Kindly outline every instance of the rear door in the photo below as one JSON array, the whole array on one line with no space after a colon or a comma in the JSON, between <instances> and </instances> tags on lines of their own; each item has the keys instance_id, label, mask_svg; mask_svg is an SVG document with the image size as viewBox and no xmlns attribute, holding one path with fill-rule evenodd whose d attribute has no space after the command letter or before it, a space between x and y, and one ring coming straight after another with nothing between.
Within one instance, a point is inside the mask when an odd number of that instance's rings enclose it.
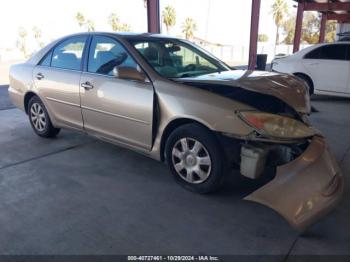
<instances>
[{"instance_id":1,"label":"rear door","mask_svg":"<svg viewBox=\"0 0 350 262\"><path fill-rule=\"evenodd\" d=\"M313 50L304 56L303 63L307 72L313 80L315 90L339 93L347 93L348 91L349 82L350 62L348 58L348 45L344 44L333 44L329 45L325 45Z\"/></svg>"},{"instance_id":2,"label":"rear door","mask_svg":"<svg viewBox=\"0 0 350 262\"><path fill-rule=\"evenodd\" d=\"M141 81L122 79L117 77L112 71L116 69L114 65L131 67L136 69L141 70L136 61L131 57L129 53L118 41L113 38L104 36L94 35L91 42L87 66L87 72L83 72L81 79L81 101L82 113L84 121L84 127L88 132L97 134L113 140L146 149L150 149L152 144L153 99L154 93L152 84L148 81Z\"/></svg>"},{"instance_id":3,"label":"rear door","mask_svg":"<svg viewBox=\"0 0 350 262\"><path fill-rule=\"evenodd\" d=\"M85 46L88 36L76 36L64 40L51 50L37 66L33 69L33 77L35 85L40 95L44 101L50 112L52 117L59 123L65 125L75 128L82 129L83 125L80 104L79 86L82 66L82 59Z\"/></svg>"}]
</instances>

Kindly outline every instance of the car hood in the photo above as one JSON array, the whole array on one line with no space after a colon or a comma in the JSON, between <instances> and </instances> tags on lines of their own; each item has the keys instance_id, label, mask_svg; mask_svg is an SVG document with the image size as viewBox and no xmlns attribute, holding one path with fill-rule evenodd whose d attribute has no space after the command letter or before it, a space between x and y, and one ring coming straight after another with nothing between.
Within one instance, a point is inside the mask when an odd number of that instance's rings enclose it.
<instances>
[{"instance_id":1,"label":"car hood","mask_svg":"<svg viewBox=\"0 0 350 262\"><path fill-rule=\"evenodd\" d=\"M215 85L226 86L234 88L239 88L260 94L272 96L281 100L299 113L308 114L310 113L310 102L306 87L302 82L293 76L289 75L263 71L237 70L230 71L227 71L199 76L182 78L176 80L184 83L184 84L188 83L189 85L198 83L203 84L207 84L215 87ZM211 88L211 91L215 93L215 88Z\"/></svg>"}]
</instances>

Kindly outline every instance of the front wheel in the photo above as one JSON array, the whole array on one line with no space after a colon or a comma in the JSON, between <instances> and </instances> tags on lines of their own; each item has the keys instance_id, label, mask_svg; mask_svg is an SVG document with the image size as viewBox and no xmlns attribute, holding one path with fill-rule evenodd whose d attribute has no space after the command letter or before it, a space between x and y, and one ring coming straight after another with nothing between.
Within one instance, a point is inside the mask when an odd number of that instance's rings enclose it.
<instances>
[{"instance_id":1,"label":"front wheel","mask_svg":"<svg viewBox=\"0 0 350 262\"><path fill-rule=\"evenodd\" d=\"M169 137L166 143L165 149L166 151L166 159L170 169L175 178L181 185L190 190L199 193L208 193L217 190L221 185L224 177L225 169L225 158L217 139L208 129L198 124L186 124L174 130Z\"/></svg>"},{"instance_id":2,"label":"front wheel","mask_svg":"<svg viewBox=\"0 0 350 262\"><path fill-rule=\"evenodd\" d=\"M38 96L33 96L30 100L28 106L28 114L31 125L36 134L42 137L48 138L52 138L54 137L59 133L60 129L58 128L53 127L50 118L46 109L43 103Z\"/></svg>"},{"instance_id":3,"label":"front wheel","mask_svg":"<svg viewBox=\"0 0 350 262\"><path fill-rule=\"evenodd\" d=\"M308 90L310 97L312 96L314 92L313 87L312 80L306 76L302 74L296 74L296 78L297 77L304 82L308 89Z\"/></svg>"}]
</instances>

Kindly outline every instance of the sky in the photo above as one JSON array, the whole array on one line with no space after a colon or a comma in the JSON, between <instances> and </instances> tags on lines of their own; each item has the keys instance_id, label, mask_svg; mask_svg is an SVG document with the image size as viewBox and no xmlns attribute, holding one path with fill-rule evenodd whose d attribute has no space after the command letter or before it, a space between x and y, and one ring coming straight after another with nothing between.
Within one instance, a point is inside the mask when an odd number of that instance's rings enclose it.
<instances>
[{"instance_id":1,"label":"sky","mask_svg":"<svg viewBox=\"0 0 350 262\"><path fill-rule=\"evenodd\" d=\"M18 35L18 30L21 26L28 31L27 44L34 48L35 44L32 29L35 26L41 29L44 43L47 43L59 37L72 33L86 31L78 25L75 16L77 12L82 12L85 17L94 21L96 30L101 31L112 31L108 23L108 16L113 12L118 14L122 22L130 24L134 32L145 32L147 28L147 14L142 0L51 0L3 0L0 12L0 48L15 48ZM249 41L251 0L160 0L160 6L161 10L169 4L175 7L177 16L177 23L170 33L174 35L181 35L181 25L186 18L191 17L196 21L198 29L194 34L209 41L229 45L247 45ZM271 43L274 41L276 31L271 12L271 6L275 0L261 0L261 7L259 33L267 34ZM295 12L294 1L286 0L290 7L291 12ZM162 28L166 31L164 24Z\"/></svg>"}]
</instances>

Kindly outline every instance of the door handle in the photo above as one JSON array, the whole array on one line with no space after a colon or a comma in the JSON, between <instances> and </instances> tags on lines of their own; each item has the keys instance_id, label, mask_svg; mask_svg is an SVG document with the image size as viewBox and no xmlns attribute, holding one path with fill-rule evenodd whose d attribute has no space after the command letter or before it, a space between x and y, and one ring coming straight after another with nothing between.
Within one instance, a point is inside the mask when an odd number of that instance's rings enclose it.
<instances>
[{"instance_id":1,"label":"door handle","mask_svg":"<svg viewBox=\"0 0 350 262\"><path fill-rule=\"evenodd\" d=\"M315 65L319 65L319 63L317 62L312 62L314 63L309 63L309 65L312 65L310 66Z\"/></svg>"},{"instance_id":2,"label":"door handle","mask_svg":"<svg viewBox=\"0 0 350 262\"><path fill-rule=\"evenodd\" d=\"M81 88L82 86L85 90L89 90L93 88L94 87L91 83L87 81L87 82L81 84Z\"/></svg>"},{"instance_id":3,"label":"door handle","mask_svg":"<svg viewBox=\"0 0 350 262\"><path fill-rule=\"evenodd\" d=\"M44 75L42 73L38 73L36 76L37 79L40 80L44 78Z\"/></svg>"}]
</instances>

